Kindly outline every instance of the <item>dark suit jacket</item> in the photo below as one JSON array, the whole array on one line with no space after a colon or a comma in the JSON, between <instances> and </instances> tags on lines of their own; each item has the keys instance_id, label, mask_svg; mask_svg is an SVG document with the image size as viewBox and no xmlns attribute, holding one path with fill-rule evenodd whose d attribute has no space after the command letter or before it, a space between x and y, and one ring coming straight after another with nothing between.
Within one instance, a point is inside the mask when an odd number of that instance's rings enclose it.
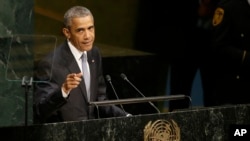
<instances>
[{"instance_id":1,"label":"dark suit jacket","mask_svg":"<svg viewBox=\"0 0 250 141\"><path fill-rule=\"evenodd\" d=\"M90 106L87 100L87 96L84 81L81 81L80 85L76 88L71 91L69 97L66 99L62 97L61 87L67 75L71 73L79 73L80 70L74 57L70 50L68 45L66 41L54 50L55 51L49 55L38 64L35 73L36 71L34 78L35 82L34 93L34 122L50 122L71 121L84 120L96 118L97 114L96 110L94 106ZM107 99L106 92L106 86L105 81L103 77L102 70L102 59L98 48L94 46L91 51L88 51L87 53L91 76L91 94L90 101L99 101ZM103 117L124 116L127 114L122 110L115 106L108 106L104 107L98 107L98 116Z\"/></svg>"}]
</instances>

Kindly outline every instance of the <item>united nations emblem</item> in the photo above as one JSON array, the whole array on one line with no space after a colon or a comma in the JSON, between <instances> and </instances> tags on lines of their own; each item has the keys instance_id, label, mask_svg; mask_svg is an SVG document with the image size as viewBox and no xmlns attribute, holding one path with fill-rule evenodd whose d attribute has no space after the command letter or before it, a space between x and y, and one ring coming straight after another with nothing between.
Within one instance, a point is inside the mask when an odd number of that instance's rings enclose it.
<instances>
[{"instance_id":1,"label":"united nations emblem","mask_svg":"<svg viewBox=\"0 0 250 141\"><path fill-rule=\"evenodd\" d=\"M155 122L149 121L147 125L145 126L144 131L144 141L180 141L180 129L177 124L174 120L166 121L168 120L156 120Z\"/></svg>"}]
</instances>

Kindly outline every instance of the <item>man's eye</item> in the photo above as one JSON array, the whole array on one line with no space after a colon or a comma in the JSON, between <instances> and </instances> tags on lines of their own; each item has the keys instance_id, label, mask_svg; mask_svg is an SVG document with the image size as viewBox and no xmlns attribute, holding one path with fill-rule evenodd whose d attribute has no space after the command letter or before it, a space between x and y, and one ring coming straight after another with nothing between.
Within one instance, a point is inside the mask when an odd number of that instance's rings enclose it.
<instances>
[{"instance_id":1,"label":"man's eye","mask_svg":"<svg viewBox=\"0 0 250 141\"><path fill-rule=\"evenodd\" d=\"M82 29L78 29L77 32L83 32L85 30Z\"/></svg>"},{"instance_id":2,"label":"man's eye","mask_svg":"<svg viewBox=\"0 0 250 141\"><path fill-rule=\"evenodd\" d=\"M87 29L92 30L94 29L94 26L92 26Z\"/></svg>"}]
</instances>

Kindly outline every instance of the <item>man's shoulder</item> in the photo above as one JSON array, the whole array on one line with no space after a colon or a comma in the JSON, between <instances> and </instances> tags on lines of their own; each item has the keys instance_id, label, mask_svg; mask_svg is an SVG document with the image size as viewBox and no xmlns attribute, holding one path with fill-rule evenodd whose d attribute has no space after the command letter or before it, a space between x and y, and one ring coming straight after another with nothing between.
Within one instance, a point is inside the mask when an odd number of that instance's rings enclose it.
<instances>
[{"instance_id":1,"label":"man's shoulder","mask_svg":"<svg viewBox=\"0 0 250 141\"><path fill-rule=\"evenodd\" d=\"M96 53L100 53L100 49L99 46L95 45L94 44L91 50L91 52Z\"/></svg>"},{"instance_id":2,"label":"man's shoulder","mask_svg":"<svg viewBox=\"0 0 250 141\"><path fill-rule=\"evenodd\" d=\"M234 5L235 3L239 3L240 1L244 1L242 0L221 0L218 2L218 6L225 7L230 7Z\"/></svg>"}]
</instances>

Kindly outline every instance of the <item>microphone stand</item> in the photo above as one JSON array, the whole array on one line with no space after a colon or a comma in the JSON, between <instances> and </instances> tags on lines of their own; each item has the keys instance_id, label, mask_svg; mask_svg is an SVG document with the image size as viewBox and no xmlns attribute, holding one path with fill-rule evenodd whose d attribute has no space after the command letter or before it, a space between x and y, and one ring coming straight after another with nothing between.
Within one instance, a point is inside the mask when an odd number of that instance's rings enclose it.
<instances>
[{"instance_id":1,"label":"microphone stand","mask_svg":"<svg viewBox=\"0 0 250 141\"><path fill-rule=\"evenodd\" d=\"M31 87L33 82L33 78L31 76L30 78L27 76L23 76L22 81L22 87L26 88L25 89L25 125L24 129L25 127L24 132L24 139L25 141L27 137L27 133L28 119L28 96L29 90Z\"/></svg>"},{"instance_id":2,"label":"microphone stand","mask_svg":"<svg viewBox=\"0 0 250 141\"><path fill-rule=\"evenodd\" d=\"M119 100L119 98L115 89L111 81L111 79L110 75L106 75L106 79L109 83L115 95L117 100ZM126 114L125 109L124 109L122 104L120 104L120 106L124 113Z\"/></svg>"},{"instance_id":3,"label":"microphone stand","mask_svg":"<svg viewBox=\"0 0 250 141\"><path fill-rule=\"evenodd\" d=\"M139 89L138 90L136 86L132 84L133 83L129 81L126 75L122 73L121 75L120 75L122 79L128 82L140 95L145 98L146 97ZM150 101L147 102L159 113L161 113L159 109Z\"/></svg>"},{"instance_id":4,"label":"microphone stand","mask_svg":"<svg viewBox=\"0 0 250 141\"><path fill-rule=\"evenodd\" d=\"M188 97L189 99L191 98L185 95L173 95L171 96L159 96L147 97L135 98L131 98L116 100L108 100L102 101L90 102L90 105L99 106L115 105L120 104L124 104L141 103L153 101L164 101L173 100L184 99Z\"/></svg>"},{"instance_id":5,"label":"microphone stand","mask_svg":"<svg viewBox=\"0 0 250 141\"><path fill-rule=\"evenodd\" d=\"M31 88L33 80L33 79L31 76L30 78L26 76L25 75L22 79L22 87L26 88L25 89L25 126L29 125L28 124L28 93L30 88Z\"/></svg>"}]
</instances>

